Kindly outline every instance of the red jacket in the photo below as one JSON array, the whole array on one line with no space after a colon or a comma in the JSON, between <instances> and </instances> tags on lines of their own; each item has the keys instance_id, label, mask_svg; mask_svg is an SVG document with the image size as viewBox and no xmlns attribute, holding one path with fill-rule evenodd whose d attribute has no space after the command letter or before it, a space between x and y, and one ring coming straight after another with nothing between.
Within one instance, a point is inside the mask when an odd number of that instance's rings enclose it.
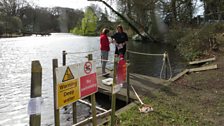
<instances>
[{"instance_id":1,"label":"red jacket","mask_svg":"<svg viewBox=\"0 0 224 126\"><path fill-rule=\"evenodd\" d=\"M110 45L107 35L103 34L101 34L100 37L100 49L104 51L109 51L110 49L109 43Z\"/></svg>"}]
</instances>

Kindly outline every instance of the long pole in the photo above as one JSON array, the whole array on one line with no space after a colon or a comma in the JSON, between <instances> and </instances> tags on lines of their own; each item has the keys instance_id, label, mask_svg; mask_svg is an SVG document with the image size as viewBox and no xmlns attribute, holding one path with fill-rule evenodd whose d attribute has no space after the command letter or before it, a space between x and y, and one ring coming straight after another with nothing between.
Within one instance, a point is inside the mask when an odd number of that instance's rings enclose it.
<instances>
[{"instance_id":1,"label":"long pole","mask_svg":"<svg viewBox=\"0 0 224 126\"><path fill-rule=\"evenodd\" d=\"M56 86L57 88L56 75L56 71L55 70L58 66L58 60L57 59L53 59L53 86L54 100L54 112L55 126L60 126L60 116L59 109L57 109L57 96L56 89L57 89Z\"/></svg>"},{"instance_id":2,"label":"long pole","mask_svg":"<svg viewBox=\"0 0 224 126\"><path fill-rule=\"evenodd\" d=\"M97 122L96 111L96 104L95 93L91 95L91 101L92 107L91 105L92 111L92 118L93 116L92 120L93 126L97 126ZM93 58L92 54L88 54L88 61L94 60L93 59Z\"/></svg>"},{"instance_id":3,"label":"long pole","mask_svg":"<svg viewBox=\"0 0 224 126\"><path fill-rule=\"evenodd\" d=\"M127 91L126 104L130 103L129 102L130 96L130 87L129 74L129 66L130 62L129 58L130 60L129 56L129 52L127 50L126 59L127 63L126 61L127 65L126 63L127 67L127 72L126 76L127 84Z\"/></svg>"},{"instance_id":4,"label":"long pole","mask_svg":"<svg viewBox=\"0 0 224 126\"><path fill-rule=\"evenodd\" d=\"M31 98L41 97L42 79L42 69L41 65L39 61L32 61L31 76ZM30 126L40 126L41 124L41 115L37 115L33 114L35 115L30 115Z\"/></svg>"}]
</instances>

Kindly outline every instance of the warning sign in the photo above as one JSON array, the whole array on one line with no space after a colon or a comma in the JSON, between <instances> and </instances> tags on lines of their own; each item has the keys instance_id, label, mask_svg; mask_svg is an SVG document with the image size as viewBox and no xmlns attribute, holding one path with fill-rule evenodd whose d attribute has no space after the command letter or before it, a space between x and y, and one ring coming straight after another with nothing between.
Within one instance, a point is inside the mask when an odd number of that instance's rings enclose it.
<instances>
[{"instance_id":1,"label":"warning sign","mask_svg":"<svg viewBox=\"0 0 224 126\"><path fill-rule=\"evenodd\" d=\"M57 85L57 100L58 98L57 102L58 104L57 103L57 108L59 108L72 103L76 101L80 98L80 94L79 87L78 79L72 79L74 80L70 80Z\"/></svg>"},{"instance_id":2,"label":"warning sign","mask_svg":"<svg viewBox=\"0 0 224 126\"><path fill-rule=\"evenodd\" d=\"M83 98L92 94L98 91L96 73L96 67L95 62L91 61L88 61L88 62L66 66L56 68L56 72L57 88L56 90L57 94L57 108L60 108L67 105L72 103L76 101L81 98Z\"/></svg>"},{"instance_id":3,"label":"warning sign","mask_svg":"<svg viewBox=\"0 0 224 126\"><path fill-rule=\"evenodd\" d=\"M81 93L81 97L83 98L96 92L97 92L98 89L97 86L96 73L95 73L81 77L80 78L80 83Z\"/></svg>"},{"instance_id":4,"label":"warning sign","mask_svg":"<svg viewBox=\"0 0 224 126\"><path fill-rule=\"evenodd\" d=\"M64 75L62 82L68 81L69 80L74 79L74 77L69 67L67 67L67 68Z\"/></svg>"},{"instance_id":5,"label":"warning sign","mask_svg":"<svg viewBox=\"0 0 224 126\"><path fill-rule=\"evenodd\" d=\"M87 74L91 73L92 69L92 63L90 62L86 62L84 66L84 72Z\"/></svg>"},{"instance_id":6,"label":"warning sign","mask_svg":"<svg viewBox=\"0 0 224 126\"><path fill-rule=\"evenodd\" d=\"M80 73L80 88L81 98L83 98L92 94L98 91L97 85L96 72L96 67L95 62L91 61L90 61L80 64L79 75Z\"/></svg>"},{"instance_id":7,"label":"warning sign","mask_svg":"<svg viewBox=\"0 0 224 126\"><path fill-rule=\"evenodd\" d=\"M60 108L67 105L72 103L76 101L80 98L80 89L78 73L78 65L72 65L68 66L65 66L56 68L56 74L57 86L56 90L57 94L57 108Z\"/></svg>"}]
</instances>

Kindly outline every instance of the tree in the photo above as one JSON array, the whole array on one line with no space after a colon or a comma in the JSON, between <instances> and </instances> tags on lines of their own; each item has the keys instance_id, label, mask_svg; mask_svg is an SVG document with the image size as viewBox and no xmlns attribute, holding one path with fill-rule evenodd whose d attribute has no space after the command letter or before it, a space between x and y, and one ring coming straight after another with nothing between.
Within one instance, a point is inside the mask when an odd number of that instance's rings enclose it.
<instances>
[{"instance_id":1,"label":"tree","mask_svg":"<svg viewBox=\"0 0 224 126\"><path fill-rule=\"evenodd\" d=\"M18 16L19 14L19 10L24 7L28 5L28 1L27 3L26 0L0 0L0 8L1 12L5 14L5 15L12 16Z\"/></svg>"},{"instance_id":2,"label":"tree","mask_svg":"<svg viewBox=\"0 0 224 126\"><path fill-rule=\"evenodd\" d=\"M85 11L84 16L82 19L81 23L81 27L76 27L70 32L76 33L74 34L87 35L96 35L97 33L96 31L98 18L97 17L93 9L94 8L92 8L89 6L88 6Z\"/></svg>"},{"instance_id":3,"label":"tree","mask_svg":"<svg viewBox=\"0 0 224 126\"><path fill-rule=\"evenodd\" d=\"M83 35L95 35L96 33L97 19L98 21L97 17L94 12L92 8L91 7L87 7L87 8L84 14L84 18L82 20L82 29Z\"/></svg>"},{"instance_id":4,"label":"tree","mask_svg":"<svg viewBox=\"0 0 224 126\"><path fill-rule=\"evenodd\" d=\"M220 20L222 19L223 21L224 17L224 1L222 0L201 0L204 4L204 11L205 9L204 13L206 20Z\"/></svg>"}]
</instances>

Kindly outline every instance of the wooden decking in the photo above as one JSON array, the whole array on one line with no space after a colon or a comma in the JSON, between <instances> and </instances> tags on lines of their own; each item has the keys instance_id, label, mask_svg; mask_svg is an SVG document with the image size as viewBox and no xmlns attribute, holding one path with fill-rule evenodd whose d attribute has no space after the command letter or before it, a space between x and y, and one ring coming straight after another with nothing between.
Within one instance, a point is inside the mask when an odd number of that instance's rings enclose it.
<instances>
[{"instance_id":1,"label":"wooden decking","mask_svg":"<svg viewBox=\"0 0 224 126\"><path fill-rule=\"evenodd\" d=\"M132 84L134 88L136 88L138 92L136 93L142 94L147 93L154 90L158 89L166 85L168 81L157 78L144 75L137 74L133 73L130 73L130 84ZM102 83L102 80L107 78L100 76L97 77L98 85L98 90L99 92L107 95L111 95L111 86L106 85ZM117 99L123 100L124 101L126 100L127 92L127 84L125 83L123 87L121 89L117 94ZM130 87L130 98L133 99L137 99L133 92ZM107 71L111 74L110 75L109 77L113 78L113 71ZM97 70L97 74L100 75L101 68L98 68Z\"/></svg>"}]
</instances>

